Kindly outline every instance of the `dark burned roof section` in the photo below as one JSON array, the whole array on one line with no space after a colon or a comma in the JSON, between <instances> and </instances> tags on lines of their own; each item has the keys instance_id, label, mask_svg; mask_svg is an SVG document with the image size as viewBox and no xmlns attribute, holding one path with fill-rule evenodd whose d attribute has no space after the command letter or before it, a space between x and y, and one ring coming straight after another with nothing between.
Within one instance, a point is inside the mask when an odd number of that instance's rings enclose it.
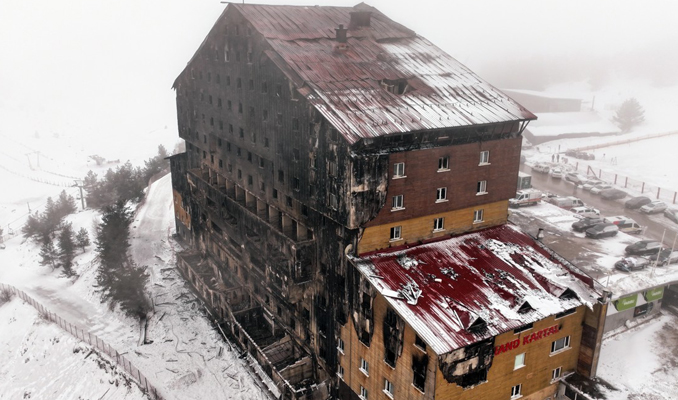
<instances>
[{"instance_id":1,"label":"dark burned roof section","mask_svg":"<svg viewBox=\"0 0 678 400\"><path fill-rule=\"evenodd\" d=\"M254 28L266 38L273 49L289 67L286 73L289 77L291 68L307 86L299 90L351 144L365 138L416 131L536 119L534 115L512 100L424 38L390 19L376 9L362 3L354 7L319 7L254 5L233 3L228 7L234 7L253 24ZM369 11L371 16L370 26L350 27L351 12ZM407 88L401 95L382 88L384 81L406 80ZM338 25L348 27L347 44L343 46L335 40ZM273 59L279 66L281 61Z\"/></svg>"},{"instance_id":2,"label":"dark burned roof section","mask_svg":"<svg viewBox=\"0 0 678 400\"><path fill-rule=\"evenodd\" d=\"M379 291L396 311L437 354L441 355L584 304L591 307L599 295L594 287L571 272L567 266L552 258L550 254L535 244L533 239L510 225L504 225L404 249L370 253L354 260L360 271ZM480 329L474 329L480 319L486 324Z\"/></svg>"}]
</instances>

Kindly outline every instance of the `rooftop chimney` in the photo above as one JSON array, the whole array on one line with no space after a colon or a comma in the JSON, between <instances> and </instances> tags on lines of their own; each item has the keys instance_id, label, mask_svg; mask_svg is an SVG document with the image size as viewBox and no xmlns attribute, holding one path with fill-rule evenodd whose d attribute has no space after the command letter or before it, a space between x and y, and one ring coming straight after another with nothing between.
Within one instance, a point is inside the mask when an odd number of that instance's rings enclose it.
<instances>
[{"instance_id":1,"label":"rooftop chimney","mask_svg":"<svg viewBox=\"0 0 678 400\"><path fill-rule=\"evenodd\" d=\"M339 28L335 28L336 34L336 40L340 43L347 43L347 29L345 29L343 24L339 24Z\"/></svg>"},{"instance_id":2,"label":"rooftop chimney","mask_svg":"<svg viewBox=\"0 0 678 400\"><path fill-rule=\"evenodd\" d=\"M349 27L353 29L364 27L370 27L371 19L371 11L356 11L354 12L350 12L350 23Z\"/></svg>"}]
</instances>

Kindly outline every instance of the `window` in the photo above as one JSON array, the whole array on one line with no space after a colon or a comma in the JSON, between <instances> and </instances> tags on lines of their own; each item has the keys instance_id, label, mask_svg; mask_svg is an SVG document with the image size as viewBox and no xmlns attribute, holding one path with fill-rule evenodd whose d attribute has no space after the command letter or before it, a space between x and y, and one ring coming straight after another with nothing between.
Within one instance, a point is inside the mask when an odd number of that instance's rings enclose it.
<instances>
[{"instance_id":1,"label":"window","mask_svg":"<svg viewBox=\"0 0 678 400\"><path fill-rule=\"evenodd\" d=\"M221 159L219 159L219 168L222 169L223 167L223 160Z\"/></svg>"},{"instance_id":2,"label":"window","mask_svg":"<svg viewBox=\"0 0 678 400\"><path fill-rule=\"evenodd\" d=\"M446 188L444 187L442 188L438 188L437 191L436 202L440 202L447 201L446 194Z\"/></svg>"},{"instance_id":3,"label":"window","mask_svg":"<svg viewBox=\"0 0 678 400\"><path fill-rule=\"evenodd\" d=\"M517 385L512 387L511 392L511 399L515 399L521 397L521 384L519 384Z\"/></svg>"},{"instance_id":4,"label":"window","mask_svg":"<svg viewBox=\"0 0 678 400\"><path fill-rule=\"evenodd\" d=\"M570 336L567 336L552 342L551 351L552 354L556 352L558 352L567 348L569 348L570 342Z\"/></svg>"},{"instance_id":5,"label":"window","mask_svg":"<svg viewBox=\"0 0 678 400\"><path fill-rule=\"evenodd\" d=\"M277 97L281 97L282 93L282 85L278 84L276 86L276 95Z\"/></svg>"},{"instance_id":6,"label":"window","mask_svg":"<svg viewBox=\"0 0 678 400\"><path fill-rule=\"evenodd\" d=\"M521 368L525 366L525 353L521 353L523 354L520 354L515 357L514 366L514 370Z\"/></svg>"},{"instance_id":7,"label":"window","mask_svg":"<svg viewBox=\"0 0 678 400\"><path fill-rule=\"evenodd\" d=\"M332 209L338 209L338 199L336 195L334 194L330 194L329 197L329 204Z\"/></svg>"},{"instance_id":8,"label":"window","mask_svg":"<svg viewBox=\"0 0 678 400\"><path fill-rule=\"evenodd\" d=\"M237 177L238 179L242 179L242 172L239 168L237 172Z\"/></svg>"},{"instance_id":9,"label":"window","mask_svg":"<svg viewBox=\"0 0 678 400\"><path fill-rule=\"evenodd\" d=\"M244 130L245 129L241 128L239 130L239 136L240 138L244 138Z\"/></svg>"},{"instance_id":10,"label":"window","mask_svg":"<svg viewBox=\"0 0 678 400\"><path fill-rule=\"evenodd\" d=\"M209 95L208 100L208 101L210 105L213 104L213 100L212 95Z\"/></svg>"},{"instance_id":11,"label":"window","mask_svg":"<svg viewBox=\"0 0 678 400\"><path fill-rule=\"evenodd\" d=\"M268 93L268 89L267 82L263 81L265 82L262 82L261 87L261 92L264 93Z\"/></svg>"},{"instance_id":12,"label":"window","mask_svg":"<svg viewBox=\"0 0 678 400\"><path fill-rule=\"evenodd\" d=\"M292 121L292 130L297 131L300 129L300 126L298 118L293 118Z\"/></svg>"},{"instance_id":13,"label":"window","mask_svg":"<svg viewBox=\"0 0 678 400\"><path fill-rule=\"evenodd\" d=\"M278 180L280 183L284 183L284 172L281 170L279 170L278 173Z\"/></svg>"},{"instance_id":14,"label":"window","mask_svg":"<svg viewBox=\"0 0 678 400\"><path fill-rule=\"evenodd\" d=\"M485 180L481 181L478 181L477 186L477 195L487 194L487 181L483 181Z\"/></svg>"},{"instance_id":15,"label":"window","mask_svg":"<svg viewBox=\"0 0 678 400\"><path fill-rule=\"evenodd\" d=\"M242 102L240 102L238 107L238 111L241 115L243 112L243 106Z\"/></svg>"},{"instance_id":16,"label":"window","mask_svg":"<svg viewBox=\"0 0 678 400\"><path fill-rule=\"evenodd\" d=\"M474 221L472 222L476 223L483 222L484 212L483 208L479 210L474 210Z\"/></svg>"},{"instance_id":17,"label":"window","mask_svg":"<svg viewBox=\"0 0 678 400\"><path fill-rule=\"evenodd\" d=\"M283 121L283 114L281 113L277 113L276 120L276 124L280 126L281 126Z\"/></svg>"},{"instance_id":18,"label":"window","mask_svg":"<svg viewBox=\"0 0 678 400\"><path fill-rule=\"evenodd\" d=\"M444 229L444 218L442 217L438 218L435 218L434 221L434 226L433 230L435 231L439 231Z\"/></svg>"},{"instance_id":19,"label":"window","mask_svg":"<svg viewBox=\"0 0 678 400\"><path fill-rule=\"evenodd\" d=\"M299 178L295 177L292 180L293 185L293 189L297 191L301 190L300 189L300 182Z\"/></svg>"},{"instance_id":20,"label":"window","mask_svg":"<svg viewBox=\"0 0 678 400\"><path fill-rule=\"evenodd\" d=\"M361 358L360 361L360 366L359 370L364 374L367 376L369 376L369 363L363 358Z\"/></svg>"},{"instance_id":21,"label":"window","mask_svg":"<svg viewBox=\"0 0 678 400\"><path fill-rule=\"evenodd\" d=\"M264 168L265 164L265 162L264 158L260 157L259 158L259 166L260 168Z\"/></svg>"},{"instance_id":22,"label":"window","mask_svg":"<svg viewBox=\"0 0 678 400\"><path fill-rule=\"evenodd\" d=\"M300 154L299 149L293 148L293 160L298 161L300 158Z\"/></svg>"},{"instance_id":23,"label":"window","mask_svg":"<svg viewBox=\"0 0 678 400\"><path fill-rule=\"evenodd\" d=\"M286 204L288 207L292 207L293 206L293 202L291 197L290 196L286 196Z\"/></svg>"},{"instance_id":24,"label":"window","mask_svg":"<svg viewBox=\"0 0 678 400\"><path fill-rule=\"evenodd\" d=\"M398 163L394 164L394 178L398 178L405 177L405 163Z\"/></svg>"},{"instance_id":25,"label":"window","mask_svg":"<svg viewBox=\"0 0 678 400\"><path fill-rule=\"evenodd\" d=\"M386 379L384 379L384 388L383 390L385 394L391 398L393 398L394 390L393 384L388 380Z\"/></svg>"},{"instance_id":26,"label":"window","mask_svg":"<svg viewBox=\"0 0 678 400\"><path fill-rule=\"evenodd\" d=\"M264 147L268 148L269 147L270 147L269 139L266 136L264 139Z\"/></svg>"},{"instance_id":27,"label":"window","mask_svg":"<svg viewBox=\"0 0 678 400\"><path fill-rule=\"evenodd\" d=\"M247 181L249 186L252 186L253 184L253 179L252 175L248 175L248 177Z\"/></svg>"},{"instance_id":28,"label":"window","mask_svg":"<svg viewBox=\"0 0 678 400\"><path fill-rule=\"evenodd\" d=\"M248 89L250 90L254 90L254 82L251 78L248 82ZM250 54L252 53L248 53L248 57ZM248 61L252 62L249 60L248 60Z\"/></svg>"},{"instance_id":29,"label":"window","mask_svg":"<svg viewBox=\"0 0 678 400\"><path fill-rule=\"evenodd\" d=\"M361 384L360 389L360 398L363 400L367 400L368 398L368 393L367 389L365 389Z\"/></svg>"},{"instance_id":30,"label":"window","mask_svg":"<svg viewBox=\"0 0 678 400\"><path fill-rule=\"evenodd\" d=\"M562 367L558 367L552 371L552 381L554 381L559 378L560 378L562 370Z\"/></svg>"},{"instance_id":31,"label":"window","mask_svg":"<svg viewBox=\"0 0 678 400\"><path fill-rule=\"evenodd\" d=\"M392 210L399 210L404 209L403 202L403 195L396 195L398 196L393 196L392 201Z\"/></svg>"},{"instance_id":32,"label":"window","mask_svg":"<svg viewBox=\"0 0 678 400\"><path fill-rule=\"evenodd\" d=\"M236 86L239 90L242 86L242 82L241 78L237 78L236 82Z\"/></svg>"},{"instance_id":33,"label":"window","mask_svg":"<svg viewBox=\"0 0 678 400\"><path fill-rule=\"evenodd\" d=\"M401 226L394 226L396 227L391 227L390 232L390 240L393 241L401 240Z\"/></svg>"},{"instance_id":34,"label":"window","mask_svg":"<svg viewBox=\"0 0 678 400\"><path fill-rule=\"evenodd\" d=\"M415 346L416 346L423 351L426 351L426 343L417 335L415 338Z\"/></svg>"},{"instance_id":35,"label":"window","mask_svg":"<svg viewBox=\"0 0 678 400\"><path fill-rule=\"evenodd\" d=\"M447 156L443 157L440 157L439 160L438 167L438 171L445 171L449 170L449 157Z\"/></svg>"},{"instance_id":36,"label":"window","mask_svg":"<svg viewBox=\"0 0 678 400\"><path fill-rule=\"evenodd\" d=\"M262 119L263 121L267 121L268 119L268 110L262 110Z\"/></svg>"},{"instance_id":37,"label":"window","mask_svg":"<svg viewBox=\"0 0 678 400\"><path fill-rule=\"evenodd\" d=\"M226 85L229 86L231 85L231 80L230 75L227 75L226 78ZM228 61L227 59L226 61Z\"/></svg>"},{"instance_id":38,"label":"window","mask_svg":"<svg viewBox=\"0 0 678 400\"><path fill-rule=\"evenodd\" d=\"M482 165L489 164L489 151L481 151L480 154L480 160L479 164Z\"/></svg>"},{"instance_id":39,"label":"window","mask_svg":"<svg viewBox=\"0 0 678 400\"><path fill-rule=\"evenodd\" d=\"M340 338L338 338L337 341L337 347L338 351L342 354L344 354L344 341Z\"/></svg>"},{"instance_id":40,"label":"window","mask_svg":"<svg viewBox=\"0 0 678 400\"><path fill-rule=\"evenodd\" d=\"M344 376L344 367L339 364L338 363L337 370L337 376L339 376L342 380Z\"/></svg>"},{"instance_id":41,"label":"window","mask_svg":"<svg viewBox=\"0 0 678 400\"><path fill-rule=\"evenodd\" d=\"M337 165L336 163L332 161L328 161L328 174L331 176L336 176L337 174Z\"/></svg>"}]
</instances>

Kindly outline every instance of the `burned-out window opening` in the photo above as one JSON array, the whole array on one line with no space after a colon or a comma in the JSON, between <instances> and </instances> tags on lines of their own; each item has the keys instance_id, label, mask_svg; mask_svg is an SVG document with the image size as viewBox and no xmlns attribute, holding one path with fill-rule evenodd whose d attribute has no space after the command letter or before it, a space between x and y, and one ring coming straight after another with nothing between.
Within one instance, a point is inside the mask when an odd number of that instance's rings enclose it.
<instances>
[{"instance_id":1,"label":"burned-out window opening","mask_svg":"<svg viewBox=\"0 0 678 400\"><path fill-rule=\"evenodd\" d=\"M212 95L209 95L208 98L208 102L211 106L213 103L213 99Z\"/></svg>"},{"instance_id":2,"label":"burned-out window opening","mask_svg":"<svg viewBox=\"0 0 678 400\"><path fill-rule=\"evenodd\" d=\"M336 162L332 161L328 161L328 175L331 176L336 176L337 174L337 166Z\"/></svg>"},{"instance_id":3,"label":"burned-out window opening","mask_svg":"<svg viewBox=\"0 0 678 400\"><path fill-rule=\"evenodd\" d=\"M259 189L263 192L265 192L266 188L265 182L262 180L261 182L260 180Z\"/></svg>"},{"instance_id":4,"label":"burned-out window opening","mask_svg":"<svg viewBox=\"0 0 678 400\"><path fill-rule=\"evenodd\" d=\"M248 175L248 177L247 182L249 186L252 186L253 184L253 179L252 175Z\"/></svg>"},{"instance_id":5,"label":"burned-out window opening","mask_svg":"<svg viewBox=\"0 0 678 400\"><path fill-rule=\"evenodd\" d=\"M223 130L224 126L224 124L222 120L220 120L219 123L219 129L222 130Z\"/></svg>"},{"instance_id":6,"label":"burned-out window opening","mask_svg":"<svg viewBox=\"0 0 678 400\"><path fill-rule=\"evenodd\" d=\"M466 388L480 384L487 381L487 374L488 370L484 368L477 370L464 375L461 378L461 382L459 383L461 387Z\"/></svg>"},{"instance_id":7,"label":"burned-out window opening","mask_svg":"<svg viewBox=\"0 0 678 400\"><path fill-rule=\"evenodd\" d=\"M222 169L223 169L223 160L221 159L219 159L219 168Z\"/></svg>"},{"instance_id":8,"label":"burned-out window opening","mask_svg":"<svg viewBox=\"0 0 678 400\"><path fill-rule=\"evenodd\" d=\"M292 207L293 206L293 202L291 197L290 196L286 196L286 204L288 207Z\"/></svg>"},{"instance_id":9,"label":"burned-out window opening","mask_svg":"<svg viewBox=\"0 0 678 400\"><path fill-rule=\"evenodd\" d=\"M363 344L368 347L370 347L370 337L369 332L364 329L362 329L359 339L359 341Z\"/></svg>"},{"instance_id":10,"label":"burned-out window opening","mask_svg":"<svg viewBox=\"0 0 678 400\"><path fill-rule=\"evenodd\" d=\"M266 93L268 93L268 88L267 83L265 80L261 85L261 92L265 94Z\"/></svg>"},{"instance_id":11,"label":"burned-out window opening","mask_svg":"<svg viewBox=\"0 0 678 400\"><path fill-rule=\"evenodd\" d=\"M234 130L234 128L232 124L229 124L229 133L232 134L233 134Z\"/></svg>"},{"instance_id":12,"label":"burned-out window opening","mask_svg":"<svg viewBox=\"0 0 678 400\"><path fill-rule=\"evenodd\" d=\"M242 173L241 169L238 169L237 172L237 179L240 179L238 180L242 179Z\"/></svg>"},{"instance_id":13,"label":"burned-out window opening","mask_svg":"<svg viewBox=\"0 0 678 400\"><path fill-rule=\"evenodd\" d=\"M278 170L278 180L280 183L284 183L284 171L280 170Z\"/></svg>"},{"instance_id":14,"label":"burned-out window opening","mask_svg":"<svg viewBox=\"0 0 678 400\"><path fill-rule=\"evenodd\" d=\"M275 199L279 198L278 197L278 193L277 189L273 189L272 193L272 197Z\"/></svg>"},{"instance_id":15,"label":"burned-out window opening","mask_svg":"<svg viewBox=\"0 0 678 400\"><path fill-rule=\"evenodd\" d=\"M247 154L247 162L248 160L251 164L253 158L252 155L252 153L248 151Z\"/></svg>"},{"instance_id":16,"label":"burned-out window opening","mask_svg":"<svg viewBox=\"0 0 678 400\"><path fill-rule=\"evenodd\" d=\"M300 128L299 123L299 119L297 118L293 118L292 121L292 128L294 131L298 131Z\"/></svg>"},{"instance_id":17,"label":"burned-out window opening","mask_svg":"<svg viewBox=\"0 0 678 400\"><path fill-rule=\"evenodd\" d=\"M555 319L557 319L565 317L573 314L577 312L576 308L574 308L558 313L555 315Z\"/></svg>"},{"instance_id":18,"label":"burned-out window opening","mask_svg":"<svg viewBox=\"0 0 678 400\"><path fill-rule=\"evenodd\" d=\"M238 113L242 114L243 112L243 106L242 102L239 102L238 111Z\"/></svg>"},{"instance_id":19,"label":"burned-out window opening","mask_svg":"<svg viewBox=\"0 0 678 400\"><path fill-rule=\"evenodd\" d=\"M230 152L231 150L231 143L227 141L226 144L226 148L227 152Z\"/></svg>"},{"instance_id":20,"label":"burned-out window opening","mask_svg":"<svg viewBox=\"0 0 678 400\"><path fill-rule=\"evenodd\" d=\"M412 358L413 382L413 385L422 392L425 392L425 386L427 370L428 362L428 354L423 354L421 355L413 355Z\"/></svg>"},{"instance_id":21,"label":"burned-out window opening","mask_svg":"<svg viewBox=\"0 0 678 400\"><path fill-rule=\"evenodd\" d=\"M334 194L329 194L329 204L330 208L334 209L334 210L338 209L338 199L336 195Z\"/></svg>"},{"instance_id":22,"label":"burned-out window opening","mask_svg":"<svg viewBox=\"0 0 678 400\"><path fill-rule=\"evenodd\" d=\"M293 189L297 191L301 190L300 189L300 183L299 178L295 177L294 177L292 182L293 184Z\"/></svg>"},{"instance_id":23,"label":"burned-out window opening","mask_svg":"<svg viewBox=\"0 0 678 400\"><path fill-rule=\"evenodd\" d=\"M210 82L211 82L211 72L208 72L207 75L207 81Z\"/></svg>"},{"instance_id":24,"label":"burned-out window opening","mask_svg":"<svg viewBox=\"0 0 678 400\"><path fill-rule=\"evenodd\" d=\"M264 140L264 147L268 148L269 146L270 148L270 145L268 137L265 137Z\"/></svg>"},{"instance_id":25,"label":"burned-out window opening","mask_svg":"<svg viewBox=\"0 0 678 400\"><path fill-rule=\"evenodd\" d=\"M329 133L329 137L331 141L336 142L338 141L338 132L336 129L332 128L330 128Z\"/></svg>"},{"instance_id":26,"label":"burned-out window opening","mask_svg":"<svg viewBox=\"0 0 678 400\"><path fill-rule=\"evenodd\" d=\"M232 172L233 167L232 164L229 163L227 166L227 169L229 173L233 173Z\"/></svg>"},{"instance_id":27,"label":"burned-out window opening","mask_svg":"<svg viewBox=\"0 0 678 400\"><path fill-rule=\"evenodd\" d=\"M281 97L282 95L282 86L281 84L277 84L276 87L276 93L275 93L277 97Z\"/></svg>"},{"instance_id":28,"label":"burned-out window opening","mask_svg":"<svg viewBox=\"0 0 678 400\"><path fill-rule=\"evenodd\" d=\"M282 113L278 113L276 119L276 121L277 125L281 126L283 121L283 115Z\"/></svg>"},{"instance_id":29,"label":"burned-out window opening","mask_svg":"<svg viewBox=\"0 0 678 400\"><path fill-rule=\"evenodd\" d=\"M267 121L268 119L268 110L264 109L263 111L262 109L262 119L263 121Z\"/></svg>"},{"instance_id":30,"label":"burned-out window opening","mask_svg":"<svg viewBox=\"0 0 678 400\"><path fill-rule=\"evenodd\" d=\"M240 139L244 138L244 128L240 127L242 128L239 128L239 138L242 138Z\"/></svg>"},{"instance_id":31,"label":"burned-out window opening","mask_svg":"<svg viewBox=\"0 0 678 400\"><path fill-rule=\"evenodd\" d=\"M302 215L307 216L308 216L308 207L306 205L302 205L301 210Z\"/></svg>"},{"instance_id":32,"label":"burned-out window opening","mask_svg":"<svg viewBox=\"0 0 678 400\"><path fill-rule=\"evenodd\" d=\"M217 100L217 107L220 108L222 107L222 100L223 99L219 98Z\"/></svg>"},{"instance_id":33,"label":"burned-out window opening","mask_svg":"<svg viewBox=\"0 0 678 400\"><path fill-rule=\"evenodd\" d=\"M218 84L222 83L221 82L220 74L217 74L215 78L215 82Z\"/></svg>"},{"instance_id":34,"label":"burned-out window opening","mask_svg":"<svg viewBox=\"0 0 678 400\"><path fill-rule=\"evenodd\" d=\"M236 147L236 155L239 157L241 157L241 149L240 147Z\"/></svg>"},{"instance_id":35,"label":"burned-out window opening","mask_svg":"<svg viewBox=\"0 0 678 400\"><path fill-rule=\"evenodd\" d=\"M207 152L203 151L203 159L206 159L206 153Z\"/></svg>"},{"instance_id":36,"label":"burned-out window opening","mask_svg":"<svg viewBox=\"0 0 678 400\"><path fill-rule=\"evenodd\" d=\"M259 166L260 168L264 168L265 164L265 159L261 157L259 157Z\"/></svg>"},{"instance_id":37,"label":"burned-out window opening","mask_svg":"<svg viewBox=\"0 0 678 400\"><path fill-rule=\"evenodd\" d=\"M207 136L205 135L203 135L203 143L205 143L206 145L207 141Z\"/></svg>"},{"instance_id":38,"label":"burned-out window opening","mask_svg":"<svg viewBox=\"0 0 678 400\"><path fill-rule=\"evenodd\" d=\"M529 323L521 327L514 329L514 334L516 334L529 330L533 328L533 323Z\"/></svg>"},{"instance_id":39,"label":"burned-out window opening","mask_svg":"<svg viewBox=\"0 0 678 400\"><path fill-rule=\"evenodd\" d=\"M233 101L229 100L227 102L227 109L228 111L232 111L232 102Z\"/></svg>"},{"instance_id":40,"label":"burned-out window opening","mask_svg":"<svg viewBox=\"0 0 678 400\"><path fill-rule=\"evenodd\" d=\"M211 154L210 157L210 162L213 163L214 163L214 155Z\"/></svg>"},{"instance_id":41,"label":"burned-out window opening","mask_svg":"<svg viewBox=\"0 0 678 400\"><path fill-rule=\"evenodd\" d=\"M214 118L212 117L210 117L210 126L214 126Z\"/></svg>"}]
</instances>

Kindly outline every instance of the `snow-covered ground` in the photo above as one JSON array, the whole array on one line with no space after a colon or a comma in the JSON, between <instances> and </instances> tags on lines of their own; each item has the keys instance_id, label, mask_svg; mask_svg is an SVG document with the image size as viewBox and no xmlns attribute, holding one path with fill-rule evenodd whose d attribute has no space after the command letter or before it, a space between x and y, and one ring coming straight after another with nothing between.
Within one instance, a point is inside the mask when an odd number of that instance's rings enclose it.
<instances>
[{"instance_id":1,"label":"snow-covered ground","mask_svg":"<svg viewBox=\"0 0 678 400\"><path fill-rule=\"evenodd\" d=\"M174 226L170 176L166 175L151 186L145 201L137 211L133 225L131 253L137 264L148 267L151 278L147 290L155 305L155 312L149 317L147 338L153 343L140 345L139 322L129 318L101 303L93 287L96 264L92 248L77 257L75 270L80 276L74 281L61 276L60 272L39 265L38 248L33 242L23 242L19 236L6 242L7 249L0 251L0 282L9 283L21 289L70 322L97 335L127 357L167 399L264 399L268 397L250 372L247 360L238 358L239 352L223 339L211 325L199 302L175 269L174 253L178 245L170 239ZM88 210L68 217L75 230L85 226L93 235L93 225L98 217L96 212ZM74 388L66 393L77 393L79 383L72 382ZM30 355L37 357L32 348L27 348ZM60 383L68 387L69 381L65 380ZM0 319L0 326L7 323Z\"/></svg>"},{"instance_id":2,"label":"snow-covered ground","mask_svg":"<svg viewBox=\"0 0 678 400\"><path fill-rule=\"evenodd\" d=\"M121 374L118 367L105 357L64 331L56 325L43 319L34 308L15 296L10 302L0 306L0 372L0 399L46 399L61 400L84 399L112 399L138 400L146 398L138 387Z\"/></svg>"},{"instance_id":3,"label":"snow-covered ground","mask_svg":"<svg viewBox=\"0 0 678 400\"><path fill-rule=\"evenodd\" d=\"M611 336L603 342L598 370L598 376L612 384L617 390L605 390L606 400L673 400L678 399L678 353L678 317L667 313L663 313L656 317L652 317L641 324L620 333L616 332L610 332Z\"/></svg>"}]
</instances>

